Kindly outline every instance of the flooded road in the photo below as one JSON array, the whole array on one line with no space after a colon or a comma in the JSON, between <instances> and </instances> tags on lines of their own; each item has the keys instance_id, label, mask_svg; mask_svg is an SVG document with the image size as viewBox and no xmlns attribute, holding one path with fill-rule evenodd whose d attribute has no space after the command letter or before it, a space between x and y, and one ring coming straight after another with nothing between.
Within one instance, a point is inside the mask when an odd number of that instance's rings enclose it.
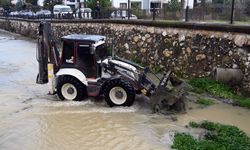
<instances>
[{"instance_id":1,"label":"flooded road","mask_svg":"<svg viewBox=\"0 0 250 150\"><path fill-rule=\"evenodd\" d=\"M241 129L250 134L250 112L249 110L224 104L216 104L207 108L193 109L186 114L177 115L178 120L174 122L163 115L152 114L148 105L139 99L132 107L118 108L109 108L104 101L100 100L89 99L85 101L79 102L59 101L56 96L47 95L48 89L46 85L36 85L35 81L37 73L36 50L36 43L18 36L0 31L0 113L0 149L17 150L49 149L47 150L64 149L74 150L77 149L95 149L99 150L107 149L111 150L124 149L140 149L144 150L151 149L170 149L171 140L172 138L169 133L173 133L173 131L184 131L191 130L184 127L191 121L209 120L238 126Z\"/></svg>"}]
</instances>

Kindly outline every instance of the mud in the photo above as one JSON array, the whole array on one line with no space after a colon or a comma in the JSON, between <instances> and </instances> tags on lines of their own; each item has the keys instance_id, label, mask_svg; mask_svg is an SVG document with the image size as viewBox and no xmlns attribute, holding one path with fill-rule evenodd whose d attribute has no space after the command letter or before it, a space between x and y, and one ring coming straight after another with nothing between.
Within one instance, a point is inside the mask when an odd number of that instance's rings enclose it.
<instances>
[{"instance_id":1,"label":"mud","mask_svg":"<svg viewBox=\"0 0 250 150\"><path fill-rule=\"evenodd\" d=\"M36 45L33 40L28 40L21 37L4 32L0 32L0 124L0 149L22 149L27 150L32 149L46 149L50 150L59 149L120 149L170 149L170 145L175 131L187 131L193 133L192 129L184 128L189 121L209 120L238 126L241 129L250 134L250 111L246 109L225 104L220 103L204 108L200 108L193 104L188 105L194 109L190 110L185 114L181 114L174 116L169 116L154 114L151 113L150 107L144 98L138 97L136 103L132 107L116 108L109 108L103 100L89 99L81 102L59 101L56 96L47 95L48 89L46 85L37 85L35 82L37 72L36 51ZM174 121L170 118L175 117L178 119Z\"/></svg>"}]
</instances>

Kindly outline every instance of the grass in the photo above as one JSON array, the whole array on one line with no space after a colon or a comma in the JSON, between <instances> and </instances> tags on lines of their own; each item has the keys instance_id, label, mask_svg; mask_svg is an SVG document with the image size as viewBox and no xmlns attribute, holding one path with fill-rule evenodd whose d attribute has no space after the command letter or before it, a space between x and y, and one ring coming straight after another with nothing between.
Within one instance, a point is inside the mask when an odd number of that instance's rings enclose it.
<instances>
[{"instance_id":1,"label":"grass","mask_svg":"<svg viewBox=\"0 0 250 150\"><path fill-rule=\"evenodd\" d=\"M130 60L135 63L140 64L141 64L141 60L136 56L132 56Z\"/></svg>"},{"instance_id":2,"label":"grass","mask_svg":"<svg viewBox=\"0 0 250 150\"><path fill-rule=\"evenodd\" d=\"M191 121L189 124L190 127L194 128L198 128L200 125L198 123L194 122Z\"/></svg>"},{"instance_id":3,"label":"grass","mask_svg":"<svg viewBox=\"0 0 250 150\"><path fill-rule=\"evenodd\" d=\"M194 89L194 91L204 92L208 92L215 95L226 98L231 98L235 95L231 89L231 88L223 84L221 84L215 81L208 78L195 78L197 79L192 79L189 81L189 85L190 83Z\"/></svg>"},{"instance_id":4,"label":"grass","mask_svg":"<svg viewBox=\"0 0 250 150\"><path fill-rule=\"evenodd\" d=\"M190 127L195 128L202 128L206 130L205 135L203 139L195 139L193 136L186 133L176 133L172 148L180 150L249 150L250 148L250 138L242 131L236 127L234 126L220 124L207 121L205 121L201 123L190 122Z\"/></svg>"},{"instance_id":5,"label":"grass","mask_svg":"<svg viewBox=\"0 0 250 150\"><path fill-rule=\"evenodd\" d=\"M213 100L204 98L199 98L196 103L199 104L203 105L208 106L215 104L215 102Z\"/></svg>"},{"instance_id":6,"label":"grass","mask_svg":"<svg viewBox=\"0 0 250 150\"><path fill-rule=\"evenodd\" d=\"M235 104L236 104L243 107L250 108L250 99L249 99L245 97L236 95L230 87L226 85L219 83L211 79L207 78L197 78L195 79L191 79L189 82L190 86L191 84L193 88L192 91L199 94L204 92L208 92L209 93L223 98L228 99L234 100Z\"/></svg>"},{"instance_id":7,"label":"grass","mask_svg":"<svg viewBox=\"0 0 250 150\"><path fill-rule=\"evenodd\" d=\"M152 72L156 74L158 73L162 73L163 72L163 68L158 67L160 66L156 66L152 68Z\"/></svg>"}]
</instances>

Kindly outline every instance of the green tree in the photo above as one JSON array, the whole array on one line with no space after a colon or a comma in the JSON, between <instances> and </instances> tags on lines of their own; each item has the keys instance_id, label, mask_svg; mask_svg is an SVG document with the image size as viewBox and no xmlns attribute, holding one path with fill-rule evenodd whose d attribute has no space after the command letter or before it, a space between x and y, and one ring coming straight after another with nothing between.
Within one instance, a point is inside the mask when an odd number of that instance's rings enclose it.
<instances>
[{"instance_id":1,"label":"green tree","mask_svg":"<svg viewBox=\"0 0 250 150\"><path fill-rule=\"evenodd\" d=\"M38 0L27 0L24 2L32 4L33 5L37 5Z\"/></svg>"},{"instance_id":2,"label":"green tree","mask_svg":"<svg viewBox=\"0 0 250 150\"><path fill-rule=\"evenodd\" d=\"M177 11L181 9L181 2L178 1L180 0L172 0L168 3L167 8L169 11Z\"/></svg>"},{"instance_id":3,"label":"green tree","mask_svg":"<svg viewBox=\"0 0 250 150\"><path fill-rule=\"evenodd\" d=\"M3 7L5 9L9 9L11 6L11 1L9 0L0 0L0 7Z\"/></svg>"},{"instance_id":4,"label":"green tree","mask_svg":"<svg viewBox=\"0 0 250 150\"><path fill-rule=\"evenodd\" d=\"M62 0L44 0L43 4L44 2L44 7L43 5L44 8L49 10L52 11L53 11L53 9L54 5L61 4L62 4Z\"/></svg>"},{"instance_id":5,"label":"green tree","mask_svg":"<svg viewBox=\"0 0 250 150\"><path fill-rule=\"evenodd\" d=\"M18 0L15 6L15 10L19 11L23 9L24 3L20 0Z\"/></svg>"},{"instance_id":6,"label":"green tree","mask_svg":"<svg viewBox=\"0 0 250 150\"><path fill-rule=\"evenodd\" d=\"M212 0L212 3L216 4L221 3L222 5L224 0Z\"/></svg>"},{"instance_id":7,"label":"green tree","mask_svg":"<svg viewBox=\"0 0 250 150\"><path fill-rule=\"evenodd\" d=\"M100 8L104 10L106 10L110 8L111 8L112 4L110 0L99 0L99 4ZM88 0L87 3L87 7L92 8L90 9L95 9L96 5L97 7L97 2L98 0Z\"/></svg>"},{"instance_id":8,"label":"green tree","mask_svg":"<svg viewBox=\"0 0 250 150\"><path fill-rule=\"evenodd\" d=\"M41 6L37 5L33 5L32 7L31 5L31 10L34 12L36 12L40 10L41 8Z\"/></svg>"},{"instance_id":9,"label":"green tree","mask_svg":"<svg viewBox=\"0 0 250 150\"><path fill-rule=\"evenodd\" d=\"M201 5L202 7L206 7L207 5L207 4L206 0L201 0Z\"/></svg>"},{"instance_id":10,"label":"green tree","mask_svg":"<svg viewBox=\"0 0 250 150\"><path fill-rule=\"evenodd\" d=\"M230 4L231 2L231 0L212 0L212 3L215 4L225 4L223 5L227 4Z\"/></svg>"},{"instance_id":11,"label":"green tree","mask_svg":"<svg viewBox=\"0 0 250 150\"><path fill-rule=\"evenodd\" d=\"M245 12L249 17L250 15L250 1L247 1L246 4Z\"/></svg>"}]
</instances>

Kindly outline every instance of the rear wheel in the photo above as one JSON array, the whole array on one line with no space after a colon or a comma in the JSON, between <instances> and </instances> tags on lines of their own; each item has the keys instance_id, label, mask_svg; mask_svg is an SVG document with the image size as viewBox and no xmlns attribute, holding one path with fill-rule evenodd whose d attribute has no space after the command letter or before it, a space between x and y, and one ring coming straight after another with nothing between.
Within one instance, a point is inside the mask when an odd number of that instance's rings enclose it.
<instances>
[{"instance_id":1,"label":"rear wheel","mask_svg":"<svg viewBox=\"0 0 250 150\"><path fill-rule=\"evenodd\" d=\"M135 97L135 93L134 89L130 83L122 79L113 79L115 80L108 81L108 82L104 88L104 93L105 99L108 105L112 107L113 106L130 106L133 104Z\"/></svg>"},{"instance_id":2,"label":"rear wheel","mask_svg":"<svg viewBox=\"0 0 250 150\"><path fill-rule=\"evenodd\" d=\"M78 101L82 100L86 93L85 91L86 91L85 87L80 81L73 77L67 76L63 76L59 78L57 86L57 91L58 97L62 100L73 100Z\"/></svg>"}]
</instances>

